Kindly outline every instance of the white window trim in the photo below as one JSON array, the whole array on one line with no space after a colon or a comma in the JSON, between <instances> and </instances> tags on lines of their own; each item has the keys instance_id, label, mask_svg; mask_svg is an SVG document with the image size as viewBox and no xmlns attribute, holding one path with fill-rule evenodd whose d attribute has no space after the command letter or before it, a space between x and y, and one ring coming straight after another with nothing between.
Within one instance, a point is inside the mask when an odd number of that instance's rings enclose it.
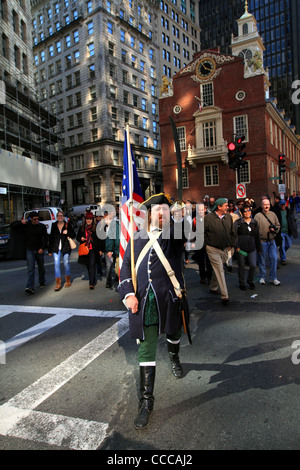
<instances>
[{"instance_id":1,"label":"white window trim","mask_svg":"<svg viewBox=\"0 0 300 470\"><path fill-rule=\"evenodd\" d=\"M182 189L189 189L189 178L188 169L187 167L183 167L182 170L182 180L183 182ZM177 167L175 171L176 179L176 189L178 189L178 171ZM186 179L187 183L188 184L184 185L184 179ZM186 175L183 174L186 173Z\"/></svg>"},{"instance_id":2,"label":"white window trim","mask_svg":"<svg viewBox=\"0 0 300 470\"><path fill-rule=\"evenodd\" d=\"M239 182L245 184L251 184L251 171L250 160L246 160L246 161L248 164L248 171L249 179L246 181L241 181ZM240 183L238 182L238 174L236 171L236 184Z\"/></svg>"},{"instance_id":3,"label":"white window trim","mask_svg":"<svg viewBox=\"0 0 300 470\"><path fill-rule=\"evenodd\" d=\"M181 151L185 151L187 150L186 141L186 127L184 126L180 126L176 128L179 142L180 149ZM178 132L178 129L183 129L184 131L184 139L180 139ZM176 147L174 142L174 152L176 152ZM182 142L184 142L184 149L181 145Z\"/></svg>"},{"instance_id":4,"label":"white window trim","mask_svg":"<svg viewBox=\"0 0 300 470\"><path fill-rule=\"evenodd\" d=\"M248 119L248 115L246 114L242 114L244 115L238 115L233 117L233 123L234 133L237 134L236 130L236 119L239 118L245 117L246 119L246 133L244 142L249 142L249 132ZM240 133L238 134L239 136L240 134Z\"/></svg>"},{"instance_id":5,"label":"white window trim","mask_svg":"<svg viewBox=\"0 0 300 470\"><path fill-rule=\"evenodd\" d=\"M209 83L202 84L200 85L201 89L200 91L201 95L201 104L202 108L210 106L214 106L214 83L212 82L207 82ZM205 86L206 85L211 85L212 87L212 104L205 104L204 100L204 96L203 89Z\"/></svg>"},{"instance_id":6,"label":"white window trim","mask_svg":"<svg viewBox=\"0 0 300 470\"><path fill-rule=\"evenodd\" d=\"M205 165L203 166L204 178L204 187L220 186L220 178L219 165L216 163L210 163L212 164ZM211 166L215 165L217 166L218 178L218 184L213 184L215 183L209 184L211 185L206 184L206 167L213 167ZM212 179L213 181L213 178Z\"/></svg>"}]
</instances>

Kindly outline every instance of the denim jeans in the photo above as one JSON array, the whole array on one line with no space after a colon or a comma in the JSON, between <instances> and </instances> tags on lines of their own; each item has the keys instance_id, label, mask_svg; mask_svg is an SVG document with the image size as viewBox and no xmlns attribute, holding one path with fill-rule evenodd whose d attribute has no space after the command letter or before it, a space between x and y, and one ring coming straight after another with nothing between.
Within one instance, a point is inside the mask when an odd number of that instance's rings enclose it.
<instances>
[{"instance_id":1,"label":"denim jeans","mask_svg":"<svg viewBox=\"0 0 300 470\"><path fill-rule=\"evenodd\" d=\"M281 232L282 242L282 244L279 250L280 256L281 261L286 261L286 251L290 248L292 244L292 240L290 236L287 233Z\"/></svg>"},{"instance_id":2,"label":"denim jeans","mask_svg":"<svg viewBox=\"0 0 300 470\"><path fill-rule=\"evenodd\" d=\"M97 274L98 276L102 276L104 274L103 271L103 267L102 265L104 256L102 255L104 254L98 256L100 256L100 261L101 262L97 263Z\"/></svg>"},{"instance_id":3,"label":"denim jeans","mask_svg":"<svg viewBox=\"0 0 300 470\"><path fill-rule=\"evenodd\" d=\"M114 260L113 256L109 257L106 252L105 254L106 272L106 276L107 282L111 283L113 282L114 264Z\"/></svg>"},{"instance_id":4,"label":"denim jeans","mask_svg":"<svg viewBox=\"0 0 300 470\"><path fill-rule=\"evenodd\" d=\"M38 270L39 281L40 285L45 283L45 277L44 258L44 254L39 254L37 250L31 250L27 249L26 251L27 267L27 274L28 272L27 281L27 288L34 289L35 283L35 262L37 262Z\"/></svg>"},{"instance_id":5,"label":"denim jeans","mask_svg":"<svg viewBox=\"0 0 300 470\"><path fill-rule=\"evenodd\" d=\"M266 266L267 258L269 258L270 269L269 278L271 280L277 279L277 273L276 275L277 265L277 248L276 244L274 240L267 242L263 241L261 242L262 248L262 252L258 254L259 276L260 279L266 279Z\"/></svg>"},{"instance_id":6,"label":"denim jeans","mask_svg":"<svg viewBox=\"0 0 300 470\"><path fill-rule=\"evenodd\" d=\"M55 276L57 278L61 278L60 260L61 258L61 250L59 250L58 253L53 253L54 260ZM63 261L64 265L65 275L68 276L71 274L70 269L70 262L69 264L70 255L67 253L66 252L63 256Z\"/></svg>"}]
</instances>

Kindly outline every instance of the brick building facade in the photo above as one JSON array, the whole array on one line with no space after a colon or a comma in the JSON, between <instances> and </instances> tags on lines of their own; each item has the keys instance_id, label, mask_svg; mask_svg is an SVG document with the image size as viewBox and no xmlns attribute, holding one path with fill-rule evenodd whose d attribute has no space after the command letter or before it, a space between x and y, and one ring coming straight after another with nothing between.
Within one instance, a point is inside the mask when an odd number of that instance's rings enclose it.
<instances>
[{"instance_id":1,"label":"brick building facade","mask_svg":"<svg viewBox=\"0 0 300 470\"><path fill-rule=\"evenodd\" d=\"M159 108L164 186L164 190L177 198L177 168L175 147L172 133L170 117L174 119L179 137L183 168L183 199L191 199L198 202L206 195L236 198L237 175L235 171L229 168L227 143L231 141L234 135L245 135L246 151L246 166L242 169L241 180L246 186L246 196L258 200L263 193L278 193L278 179L273 179L279 175L278 155L283 152L286 156L286 172L285 177L286 193L300 192L299 171L300 145L294 129L284 117L284 111L277 108L275 100L267 98L267 75L264 70L253 69L253 73L249 73L243 58L220 53L219 49L202 51L194 55L193 61L173 77L172 84L160 100Z\"/></svg>"}]
</instances>

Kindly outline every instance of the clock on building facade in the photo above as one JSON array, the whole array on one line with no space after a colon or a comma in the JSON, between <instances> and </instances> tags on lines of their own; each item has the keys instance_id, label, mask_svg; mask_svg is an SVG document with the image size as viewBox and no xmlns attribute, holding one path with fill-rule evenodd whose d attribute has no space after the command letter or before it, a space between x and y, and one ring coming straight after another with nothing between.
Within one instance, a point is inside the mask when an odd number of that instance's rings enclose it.
<instances>
[{"instance_id":1,"label":"clock on building facade","mask_svg":"<svg viewBox=\"0 0 300 470\"><path fill-rule=\"evenodd\" d=\"M196 67L196 74L199 78L206 79L210 78L214 74L216 67L216 63L213 59L209 58L202 58L198 63Z\"/></svg>"}]
</instances>

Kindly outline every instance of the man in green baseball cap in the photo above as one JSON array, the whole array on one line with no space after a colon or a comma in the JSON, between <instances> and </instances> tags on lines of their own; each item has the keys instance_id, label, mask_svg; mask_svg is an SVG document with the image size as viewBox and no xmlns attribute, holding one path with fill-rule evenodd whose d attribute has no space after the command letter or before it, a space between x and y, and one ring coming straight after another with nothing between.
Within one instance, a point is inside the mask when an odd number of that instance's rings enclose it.
<instances>
[{"instance_id":1,"label":"man in green baseball cap","mask_svg":"<svg viewBox=\"0 0 300 470\"><path fill-rule=\"evenodd\" d=\"M213 273L209 288L211 293L218 294L218 286L220 290L222 303L225 305L229 302L229 298L228 293L223 265L227 262L232 253L232 249L235 245L236 235L233 225L233 221L231 215L227 212L228 208L228 200L225 198L218 198L215 202L212 212L207 215L204 219L204 242L209 259L213 269Z\"/></svg>"}]
</instances>

